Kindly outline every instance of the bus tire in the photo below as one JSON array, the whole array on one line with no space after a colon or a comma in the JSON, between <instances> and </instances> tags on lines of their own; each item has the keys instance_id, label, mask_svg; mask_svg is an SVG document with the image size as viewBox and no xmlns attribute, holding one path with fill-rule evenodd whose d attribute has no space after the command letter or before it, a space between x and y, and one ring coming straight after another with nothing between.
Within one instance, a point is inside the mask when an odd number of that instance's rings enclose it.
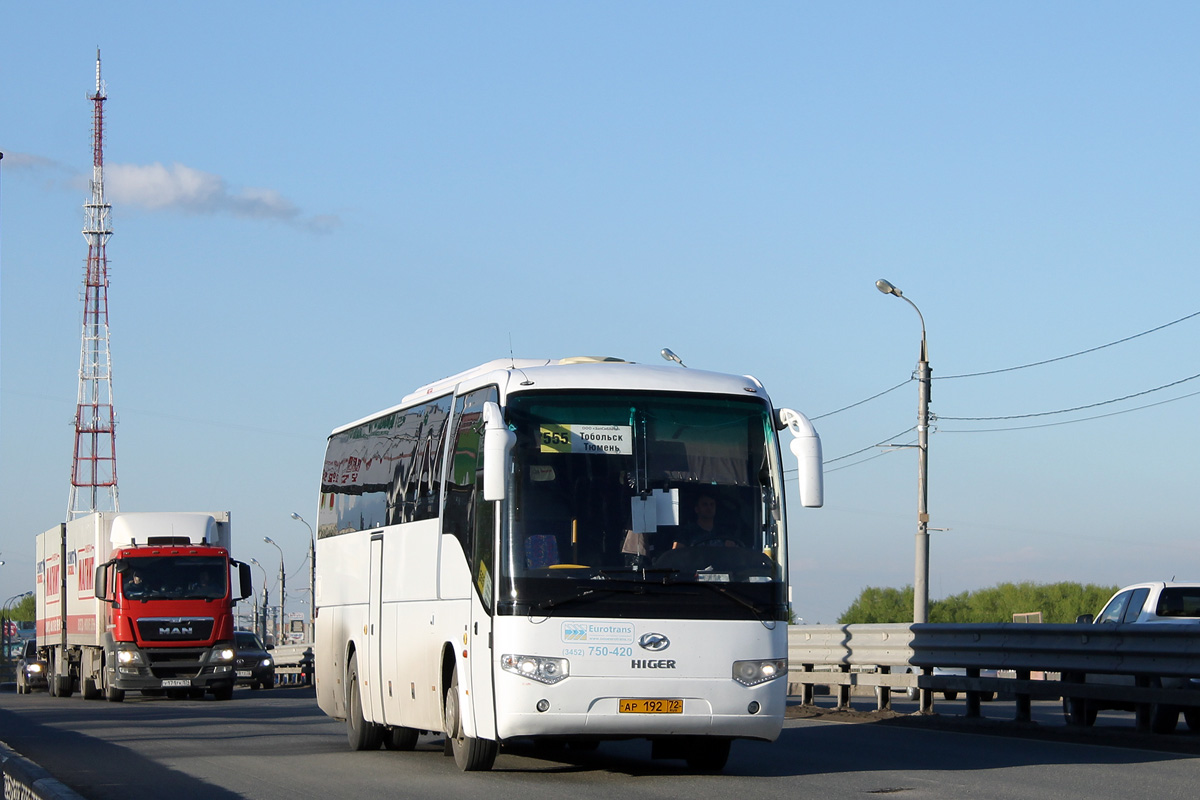
<instances>
[{"instance_id":1,"label":"bus tire","mask_svg":"<svg viewBox=\"0 0 1200 800\"><path fill-rule=\"evenodd\" d=\"M455 667L445 699L444 714L446 728L445 735L450 744L456 764L463 771L486 771L492 769L497 753L497 745L495 741L466 736L462 723L462 715L459 698L457 671Z\"/></svg>"},{"instance_id":2,"label":"bus tire","mask_svg":"<svg viewBox=\"0 0 1200 800\"><path fill-rule=\"evenodd\" d=\"M387 730L383 737L383 744L386 750L401 751L411 751L415 749L420 733L417 729L400 726L396 726Z\"/></svg>"},{"instance_id":3,"label":"bus tire","mask_svg":"<svg viewBox=\"0 0 1200 800\"><path fill-rule=\"evenodd\" d=\"M686 762L691 769L698 772L713 773L718 773L722 771L727 763L730 752L732 740L719 738L700 738L689 743L689 751L686 757Z\"/></svg>"},{"instance_id":4,"label":"bus tire","mask_svg":"<svg viewBox=\"0 0 1200 800\"><path fill-rule=\"evenodd\" d=\"M368 750L377 750L381 743L381 732L378 726L366 720L362 710L361 693L358 676L357 658L356 654L351 656L347 678L346 698L347 716L347 736L350 748L357 751Z\"/></svg>"}]
</instances>

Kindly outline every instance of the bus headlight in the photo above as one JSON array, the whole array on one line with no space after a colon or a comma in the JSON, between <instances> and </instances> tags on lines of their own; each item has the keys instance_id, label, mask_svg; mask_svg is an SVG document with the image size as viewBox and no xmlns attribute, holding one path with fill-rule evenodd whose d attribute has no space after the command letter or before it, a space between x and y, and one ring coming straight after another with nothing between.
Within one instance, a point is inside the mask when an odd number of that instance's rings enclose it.
<instances>
[{"instance_id":1,"label":"bus headlight","mask_svg":"<svg viewBox=\"0 0 1200 800\"><path fill-rule=\"evenodd\" d=\"M767 682L787 673L787 659L768 659L764 660L744 660L734 662L732 676L734 680L746 686L753 686Z\"/></svg>"},{"instance_id":2,"label":"bus headlight","mask_svg":"<svg viewBox=\"0 0 1200 800\"><path fill-rule=\"evenodd\" d=\"M567 659L559 658L523 655L506 654L501 656L501 665L504 670L545 684L554 684L569 676L569 663Z\"/></svg>"}]
</instances>

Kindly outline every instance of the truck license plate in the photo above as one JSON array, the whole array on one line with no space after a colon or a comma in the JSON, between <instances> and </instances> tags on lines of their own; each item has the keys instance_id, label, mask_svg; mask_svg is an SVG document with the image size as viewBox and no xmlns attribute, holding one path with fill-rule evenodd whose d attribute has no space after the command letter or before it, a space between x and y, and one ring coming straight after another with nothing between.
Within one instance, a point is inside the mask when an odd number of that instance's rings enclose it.
<instances>
[{"instance_id":1,"label":"truck license plate","mask_svg":"<svg viewBox=\"0 0 1200 800\"><path fill-rule=\"evenodd\" d=\"M191 687L191 681L187 679L163 679L162 684L163 688Z\"/></svg>"},{"instance_id":2,"label":"truck license plate","mask_svg":"<svg viewBox=\"0 0 1200 800\"><path fill-rule=\"evenodd\" d=\"M674 714L681 714L683 709L683 699L619 699L619 713Z\"/></svg>"}]
</instances>

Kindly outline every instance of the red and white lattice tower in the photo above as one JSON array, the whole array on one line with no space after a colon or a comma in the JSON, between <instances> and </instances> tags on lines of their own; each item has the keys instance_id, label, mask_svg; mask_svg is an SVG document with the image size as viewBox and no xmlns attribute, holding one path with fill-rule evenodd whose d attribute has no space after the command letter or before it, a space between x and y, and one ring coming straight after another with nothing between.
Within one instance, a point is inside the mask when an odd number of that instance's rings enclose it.
<instances>
[{"instance_id":1,"label":"red and white lattice tower","mask_svg":"<svg viewBox=\"0 0 1200 800\"><path fill-rule=\"evenodd\" d=\"M71 519L96 511L118 511L118 499L115 438L115 418L112 399L112 380L109 341L107 289L109 284L106 245L111 233L111 206L105 201L103 183L103 104L106 99L105 87L101 79L100 54L97 49L96 92L88 97L93 102L93 172L90 202L85 203L85 223L83 233L88 245L84 287L84 301L77 409L74 421L75 441L69 505L67 518Z\"/></svg>"}]
</instances>

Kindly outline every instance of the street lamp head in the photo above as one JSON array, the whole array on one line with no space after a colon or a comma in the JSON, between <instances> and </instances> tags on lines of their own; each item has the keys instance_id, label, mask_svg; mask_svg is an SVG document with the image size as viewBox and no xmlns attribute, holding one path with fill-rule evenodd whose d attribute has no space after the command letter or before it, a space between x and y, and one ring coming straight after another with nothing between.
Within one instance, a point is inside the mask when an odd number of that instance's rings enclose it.
<instances>
[{"instance_id":1,"label":"street lamp head","mask_svg":"<svg viewBox=\"0 0 1200 800\"><path fill-rule=\"evenodd\" d=\"M269 537L264 537L263 541L266 543L275 544L273 540Z\"/></svg>"},{"instance_id":2,"label":"street lamp head","mask_svg":"<svg viewBox=\"0 0 1200 800\"><path fill-rule=\"evenodd\" d=\"M901 298L902 294L901 290L900 290L885 279L878 279L875 284L879 291L885 294L890 294Z\"/></svg>"},{"instance_id":3,"label":"street lamp head","mask_svg":"<svg viewBox=\"0 0 1200 800\"><path fill-rule=\"evenodd\" d=\"M303 521L303 518L296 512L292 512L291 514L291 518L295 520L302 521Z\"/></svg>"}]
</instances>

